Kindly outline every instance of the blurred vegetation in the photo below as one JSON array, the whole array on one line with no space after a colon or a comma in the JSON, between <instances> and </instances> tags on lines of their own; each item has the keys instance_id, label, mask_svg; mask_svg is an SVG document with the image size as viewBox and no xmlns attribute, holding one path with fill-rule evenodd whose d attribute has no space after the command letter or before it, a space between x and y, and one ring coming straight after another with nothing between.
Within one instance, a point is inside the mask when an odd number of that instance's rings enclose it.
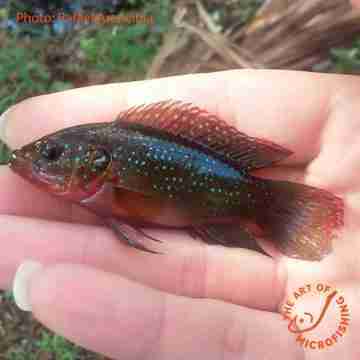
<instances>
[{"instance_id":1,"label":"blurred vegetation","mask_svg":"<svg viewBox=\"0 0 360 360\"><path fill-rule=\"evenodd\" d=\"M216 23L223 25L227 22L231 22L231 19L235 19L238 26L244 25L248 21L249 21L256 12L259 7L263 4L264 0L225 0L223 6L219 6L219 3L215 1L208 4L207 9Z\"/></svg>"},{"instance_id":2,"label":"blurred vegetation","mask_svg":"<svg viewBox=\"0 0 360 360\"><path fill-rule=\"evenodd\" d=\"M26 11L28 7L22 8L24 3L13 1L14 8L0 8L0 22L6 23L11 31L0 30L0 114L16 102L31 96L62 90L78 86L121 80L130 80L143 78L147 67L151 62L162 42L163 36L168 30L172 13L171 0L150 1L142 0L122 0L122 8L116 8L116 14L121 14L125 7L127 11L140 10L142 14L154 16L154 24L94 26L71 28L70 24L56 23L56 27L36 26L15 26L10 16L16 11ZM0 358L12 360L55 359L62 360L89 359L104 359L83 350L60 337L42 329L28 343L30 336L23 341L10 340L0 350ZM227 0L227 6L220 6L217 1L209 2L207 8L213 19L219 26L223 26L223 20L231 16L237 19L239 26L247 22L264 0ZM360 72L360 38L351 45L345 48L332 49L330 59L333 71L341 73ZM6 313L14 317L15 308L10 293L3 293L0 303L0 314L6 305ZM5 162L8 156L6 148L0 142L0 162ZM97 12L106 12L115 10L107 8L105 2ZM47 2L50 11L51 7L63 1ZM72 6L81 6L75 1ZM17 327L8 331L19 331ZM5 354L1 352L6 347Z\"/></svg>"},{"instance_id":3,"label":"blurred vegetation","mask_svg":"<svg viewBox=\"0 0 360 360\"><path fill-rule=\"evenodd\" d=\"M346 48L338 48L332 49L331 54L331 58L334 65L334 71L340 73L360 73L360 36L350 47Z\"/></svg>"},{"instance_id":4,"label":"blurred vegetation","mask_svg":"<svg viewBox=\"0 0 360 360\"><path fill-rule=\"evenodd\" d=\"M101 28L96 30L95 34L89 33L80 39L80 48L84 52L86 59L86 66L91 69L109 73L124 73L136 75L144 74L147 65L150 63L161 43L161 37L167 30L170 24L170 0L163 0L153 3L144 3L143 14L149 16L154 16L154 25L138 24L130 26L117 26L110 28Z\"/></svg>"},{"instance_id":5,"label":"blurred vegetation","mask_svg":"<svg viewBox=\"0 0 360 360\"><path fill-rule=\"evenodd\" d=\"M21 99L38 94L66 89L72 87L71 83L68 83L53 79L47 66L43 61L42 52L43 43L39 43L34 46L28 46L26 41L17 38L17 35L9 35L4 41L4 45L0 50L0 85L0 112L2 112L10 106ZM19 43L25 45L19 48Z\"/></svg>"},{"instance_id":6,"label":"blurred vegetation","mask_svg":"<svg viewBox=\"0 0 360 360\"><path fill-rule=\"evenodd\" d=\"M0 113L13 104L27 97L66 89L79 85L103 82L111 77L113 79L123 76L127 79L143 77L146 67L151 61L161 43L162 36L166 31L170 23L170 0L161 0L153 2L147 2L140 0L127 1L137 7L142 6L141 14L154 16L154 24L114 25L95 26L91 23L88 27L73 31L60 38L52 37L45 30L41 37L24 36L22 27L10 33L0 33L0 65ZM38 28L30 30L32 35L38 34Z\"/></svg>"},{"instance_id":7,"label":"blurred vegetation","mask_svg":"<svg viewBox=\"0 0 360 360\"><path fill-rule=\"evenodd\" d=\"M42 25L21 25L9 32L0 31L0 85L0 114L10 106L28 97L67 89L77 86L89 85L119 80L133 80L143 78L148 64L151 62L161 44L162 37L169 27L171 16L171 7L170 0L160 0L152 2L148 2L141 0L129 0L122 3L124 9L141 9L141 15L152 16L154 20L153 24L147 24L139 23L131 25L124 25L114 24L101 26L92 24L78 29L74 29L60 36L52 36L50 29ZM7 163L9 152L4 144L0 143L0 163ZM10 12L4 7L0 12L0 20L8 18ZM26 7L22 2L15 2L17 11L25 11ZM127 14L123 9L117 14ZM12 7L11 13L15 14Z\"/></svg>"},{"instance_id":8,"label":"blurred vegetation","mask_svg":"<svg viewBox=\"0 0 360 360\"><path fill-rule=\"evenodd\" d=\"M19 310L16 306L11 291L0 293L0 359L3 360L95 360L107 360L102 356L83 349L60 336L56 335L49 331L44 329L38 322L34 321L30 313L26 313Z\"/></svg>"},{"instance_id":9,"label":"blurred vegetation","mask_svg":"<svg viewBox=\"0 0 360 360\"><path fill-rule=\"evenodd\" d=\"M33 342L31 352L23 347L16 347L8 351L6 355L7 359L12 360L39 360L39 358L44 358L49 359L53 358L57 360L72 360L79 359L81 349L77 346L68 341L62 337L51 333L48 331L42 330L39 340Z\"/></svg>"}]
</instances>

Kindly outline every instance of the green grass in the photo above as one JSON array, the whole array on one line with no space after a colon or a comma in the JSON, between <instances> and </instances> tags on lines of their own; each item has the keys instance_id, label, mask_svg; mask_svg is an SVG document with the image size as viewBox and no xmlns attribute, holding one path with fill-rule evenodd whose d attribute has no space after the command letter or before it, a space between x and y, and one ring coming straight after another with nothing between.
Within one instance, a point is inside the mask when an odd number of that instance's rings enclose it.
<instances>
[{"instance_id":1,"label":"green grass","mask_svg":"<svg viewBox=\"0 0 360 360\"><path fill-rule=\"evenodd\" d=\"M0 50L0 85L0 113L21 99L38 94L53 91L53 81L50 77L50 73L47 67L43 62L42 53L42 44L29 44L25 41L21 40L15 35L6 37L5 43Z\"/></svg>"},{"instance_id":2,"label":"green grass","mask_svg":"<svg viewBox=\"0 0 360 360\"><path fill-rule=\"evenodd\" d=\"M129 74L143 74L147 66L151 61L155 55L157 50L161 44L162 36L167 30L169 26L171 9L169 0L160 0L152 3L148 2L140 13L154 18L154 24L150 25L141 23L130 25L120 25L99 27L95 34L90 33L81 39L80 44L80 48L84 51L88 68L94 70L119 74L125 73Z\"/></svg>"},{"instance_id":3,"label":"green grass","mask_svg":"<svg viewBox=\"0 0 360 360\"><path fill-rule=\"evenodd\" d=\"M73 86L71 81L64 80L64 73L72 72L73 81L87 73L94 71L100 71L113 74L138 74L144 73L146 66L150 63L161 43L162 37L169 27L171 15L171 7L170 0L161 0L150 2L139 0L127 1L136 6L144 6L135 13L139 13L154 17L154 25L148 25L139 23L132 25L100 25L93 31L83 31L70 33L64 41L52 39L46 31L42 37L28 38L14 34L2 34L0 53L0 114L10 106L23 99L32 96L67 89ZM54 60L54 47L66 53L68 44L79 44L79 54L77 58L65 57L58 61Z\"/></svg>"},{"instance_id":4,"label":"green grass","mask_svg":"<svg viewBox=\"0 0 360 360\"><path fill-rule=\"evenodd\" d=\"M62 337L51 333L47 331L43 330L39 340L35 342L34 348L31 353L20 347L10 350L6 356L6 360L37 360L40 358L62 360L74 360L78 359L82 348L80 348Z\"/></svg>"},{"instance_id":5,"label":"green grass","mask_svg":"<svg viewBox=\"0 0 360 360\"><path fill-rule=\"evenodd\" d=\"M37 343L40 352L54 354L56 359L63 360L72 360L78 357L80 352L80 348L62 337L58 335L55 335L46 331L43 331L40 339Z\"/></svg>"},{"instance_id":6,"label":"green grass","mask_svg":"<svg viewBox=\"0 0 360 360\"><path fill-rule=\"evenodd\" d=\"M54 334L40 326L40 324L32 318L31 314L19 311L14 301L12 291L0 292L0 329L2 332L2 337L0 343L0 359L7 360L37 360L41 359L72 360L80 359L95 360L99 360L104 358L87 351L58 335Z\"/></svg>"},{"instance_id":7,"label":"green grass","mask_svg":"<svg viewBox=\"0 0 360 360\"><path fill-rule=\"evenodd\" d=\"M254 15L258 9L264 2L264 0L225 0L224 3L225 6L219 6L218 2L203 3L207 4L207 9L213 20L223 29L229 21L229 19L235 19L238 25L246 24Z\"/></svg>"},{"instance_id":8,"label":"green grass","mask_svg":"<svg viewBox=\"0 0 360 360\"><path fill-rule=\"evenodd\" d=\"M360 73L360 38L359 38L353 42L352 46L345 48L336 48L332 49L331 54L331 58L334 65L334 71L340 73Z\"/></svg>"},{"instance_id":9,"label":"green grass","mask_svg":"<svg viewBox=\"0 0 360 360\"><path fill-rule=\"evenodd\" d=\"M4 291L2 296L3 296L5 300L10 301L12 301L13 303L14 299L13 292L9 290L10 291Z\"/></svg>"},{"instance_id":10,"label":"green grass","mask_svg":"<svg viewBox=\"0 0 360 360\"><path fill-rule=\"evenodd\" d=\"M32 353L30 353L20 348L20 349L10 351L5 357L6 360L37 360L36 358L36 354Z\"/></svg>"}]
</instances>

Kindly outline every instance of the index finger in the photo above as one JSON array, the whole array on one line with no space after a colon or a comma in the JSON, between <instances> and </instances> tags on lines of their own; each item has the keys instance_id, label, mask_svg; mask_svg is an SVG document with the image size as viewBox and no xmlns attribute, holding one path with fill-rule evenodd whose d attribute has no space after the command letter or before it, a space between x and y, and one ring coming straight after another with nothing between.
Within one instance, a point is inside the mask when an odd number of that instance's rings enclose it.
<instances>
[{"instance_id":1,"label":"index finger","mask_svg":"<svg viewBox=\"0 0 360 360\"><path fill-rule=\"evenodd\" d=\"M261 70L252 71L246 70L235 70L206 74L197 74L164 78L155 80L93 86L32 98L18 104L7 113L4 134L5 140L13 147L17 147L53 131L76 124L103 121L112 121L120 111L135 105L169 99L175 99L191 102L216 114L249 135L265 138L290 149L295 153L290 162L306 162L315 157L319 150L321 131L329 118L329 112L332 108L332 102L337 94L343 94L359 87L356 82L355 77L330 75L300 72ZM307 146L302 146L306 138Z\"/></svg>"}]
</instances>

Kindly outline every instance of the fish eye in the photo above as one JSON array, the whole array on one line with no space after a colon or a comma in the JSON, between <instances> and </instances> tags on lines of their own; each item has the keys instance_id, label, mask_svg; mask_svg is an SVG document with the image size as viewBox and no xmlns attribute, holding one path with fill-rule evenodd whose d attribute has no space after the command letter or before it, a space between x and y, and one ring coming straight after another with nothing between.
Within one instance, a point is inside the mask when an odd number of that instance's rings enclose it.
<instances>
[{"instance_id":1,"label":"fish eye","mask_svg":"<svg viewBox=\"0 0 360 360\"><path fill-rule=\"evenodd\" d=\"M42 157L49 161L54 161L58 160L64 151L64 147L61 145L54 143L52 143L48 142L43 145L40 150L40 153Z\"/></svg>"},{"instance_id":2,"label":"fish eye","mask_svg":"<svg viewBox=\"0 0 360 360\"><path fill-rule=\"evenodd\" d=\"M101 171L106 170L108 166L111 161L111 157L110 155L105 149L99 148L100 149L95 149L93 153L92 154L92 165L97 171Z\"/></svg>"}]
</instances>

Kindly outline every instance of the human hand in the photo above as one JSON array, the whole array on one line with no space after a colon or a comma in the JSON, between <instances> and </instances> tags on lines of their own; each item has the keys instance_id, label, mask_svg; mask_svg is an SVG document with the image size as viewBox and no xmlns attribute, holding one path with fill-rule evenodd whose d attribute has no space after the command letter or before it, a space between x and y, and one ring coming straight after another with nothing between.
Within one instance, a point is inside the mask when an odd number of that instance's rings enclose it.
<instances>
[{"instance_id":1,"label":"human hand","mask_svg":"<svg viewBox=\"0 0 360 360\"><path fill-rule=\"evenodd\" d=\"M34 188L4 167L0 176L0 217L2 253L0 264L0 288L10 287L16 268L26 259L33 259L45 265L44 269L33 275L29 287L29 298L34 316L51 329L86 347L117 359L188 359L249 358L304 359L303 350L295 341L278 311L279 303L293 290L310 282L319 281L333 285L343 290L352 313L351 326L341 342L326 352L306 350L308 358L355 358L360 351L357 339L360 326L357 313L360 271L358 234L360 226L356 221L360 211L359 184L360 177L359 122L357 116L360 112L360 81L357 77L282 71L248 71L244 70L185 76L125 84L112 84L73 90L29 99L12 108L6 116L5 140L14 148L52 131L80 123L111 120L122 110L136 104L172 98L191 102L217 114L247 134L268 139L293 151L294 155L278 167L260 171L259 175L308 183L340 194L345 200L345 226L342 236L335 240L333 253L319 263L298 261L284 257L273 259L245 249L231 249L199 243L182 232L155 230L150 234L164 240L166 255L147 254L126 246L117 240L110 230L99 226L97 218L76 206L68 204Z\"/></svg>"}]
</instances>

